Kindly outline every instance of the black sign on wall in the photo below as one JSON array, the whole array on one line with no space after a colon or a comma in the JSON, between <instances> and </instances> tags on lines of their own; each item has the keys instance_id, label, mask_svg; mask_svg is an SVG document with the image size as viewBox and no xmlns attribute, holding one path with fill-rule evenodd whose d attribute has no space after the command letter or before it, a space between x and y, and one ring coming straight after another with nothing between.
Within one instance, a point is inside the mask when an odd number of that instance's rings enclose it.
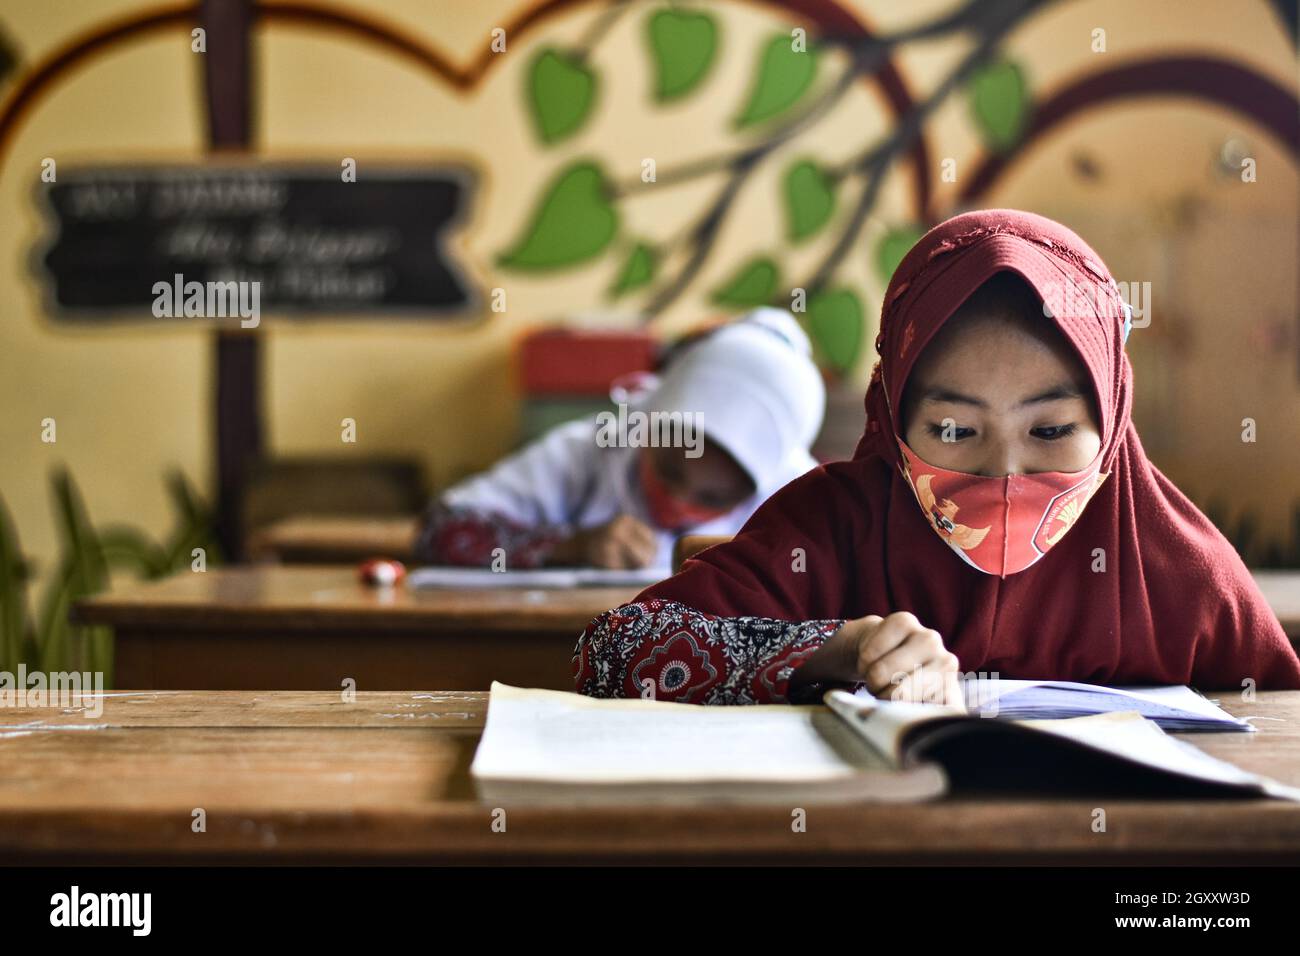
<instances>
[{"instance_id":1,"label":"black sign on wall","mask_svg":"<svg viewBox=\"0 0 1300 956\"><path fill-rule=\"evenodd\" d=\"M180 291L198 284L256 283L262 312L450 318L473 313L479 296L445 246L450 235L465 216L473 174L460 167L358 169L355 181L344 182L341 167L241 166L140 166L58 171L58 181L40 187L56 233L38 262L48 272L50 312L60 319L155 318L161 282Z\"/></svg>"}]
</instances>

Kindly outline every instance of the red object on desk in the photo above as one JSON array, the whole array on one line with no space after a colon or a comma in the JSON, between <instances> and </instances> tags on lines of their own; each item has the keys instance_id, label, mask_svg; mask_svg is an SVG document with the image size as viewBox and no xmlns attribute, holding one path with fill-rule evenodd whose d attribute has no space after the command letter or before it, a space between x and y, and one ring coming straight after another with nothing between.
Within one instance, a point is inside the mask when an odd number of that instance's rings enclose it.
<instances>
[{"instance_id":1,"label":"red object on desk","mask_svg":"<svg viewBox=\"0 0 1300 956\"><path fill-rule=\"evenodd\" d=\"M363 583L373 587L391 587L403 580L407 572L402 562L389 559L371 559L361 564L359 568L359 577Z\"/></svg>"}]
</instances>

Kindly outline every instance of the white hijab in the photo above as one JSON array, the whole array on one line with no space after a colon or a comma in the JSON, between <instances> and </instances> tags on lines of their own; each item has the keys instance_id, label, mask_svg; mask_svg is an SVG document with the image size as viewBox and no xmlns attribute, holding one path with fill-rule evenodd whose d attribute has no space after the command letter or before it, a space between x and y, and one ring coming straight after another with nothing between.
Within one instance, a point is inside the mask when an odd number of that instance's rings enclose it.
<instances>
[{"instance_id":1,"label":"white hijab","mask_svg":"<svg viewBox=\"0 0 1300 956\"><path fill-rule=\"evenodd\" d=\"M808 452L821 427L827 398L823 378L811 358L811 342L796 320L785 310L763 306L722 327L688 348L670 364L657 388L640 403L650 411L696 413L706 441L715 440L747 471L760 491L773 491L817 464Z\"/></svg>"},{"instance_id":2,"label":"white hijab","mask_svg":"<svg viewBox=\"0 0 1300 956\"><path fill-rule=\"evenodd\" d=\"M696 412L705 441L715 441L729 452L754 480L757 491L724 515L689 530L697 534L734 535L770 494L816 465L808 450L820 429L826 400L823 380L811 357L811 346L803 330L787 311L762 307L692 343L673 359L656 385L627 403L644 411ZM600 422L594 416L563 424L480 475L461 482L441 495L445 504L491 512L526 526L549 525L577 529L602 525L623 512L650 522L637 470L640 447L599 447ZM661 530L655 565L669 568L675 534Z\"/></svg>"}]
</instances>

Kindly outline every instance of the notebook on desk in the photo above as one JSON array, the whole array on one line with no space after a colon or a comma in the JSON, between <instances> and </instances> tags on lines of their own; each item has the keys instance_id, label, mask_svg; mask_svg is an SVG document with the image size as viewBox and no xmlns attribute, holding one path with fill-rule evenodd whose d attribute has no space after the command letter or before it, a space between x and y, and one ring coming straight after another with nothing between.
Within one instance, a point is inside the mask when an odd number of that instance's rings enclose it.
<instances>
[{"instance_id":1,"label":"notebook on desk","mask_svg":"<svg viewBox=\"0 0 1300 956\"><path fill-rule=\"evenodd\" d=\"M408 574L406 579L407 587L419 589L487 589L498 588L569 589L579 587L645 587L663 580L671 573L663 568L628 569L624 570L592 568L550 568L500 571L478 568L448 567L419 567Z\"/></svg>"},{"instance_id":2,"label":"notebook on desk","mask_svg":"<svg viewBox=\"0 0 1300 956\"><path fill-rule=\"evenodd\" d=\"M1035 719L981 716L955 707L876 700L842 691L828 691L824 706L704 706L642 700L598 699L556 691L521 689L493 682L484 732L470 770L482 800L576 803L633 802L818 803L919 801L966 787L998 789L1005 793L1077 791L1126 795L1247 796L1300 800L1300 790L1242 770L1168 734L1135 710L1109 711L1080 717Z\"/></svg>"}]
</instances>

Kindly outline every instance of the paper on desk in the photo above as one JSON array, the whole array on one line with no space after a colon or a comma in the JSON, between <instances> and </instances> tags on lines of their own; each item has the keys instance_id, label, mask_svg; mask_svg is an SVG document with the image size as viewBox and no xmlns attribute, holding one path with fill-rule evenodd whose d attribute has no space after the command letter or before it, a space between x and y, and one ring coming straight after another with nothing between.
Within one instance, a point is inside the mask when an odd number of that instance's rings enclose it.
<instances>
[{"instance_id":1,"label":"paper on desk","mask_svg":"<svg viewBox=\"0 0 1300 956\"><path fill-rule=\"evenodd\" d=\"M489 569L433 566L414 569L406 578L407 587L415 588L487 589L498 588L560 589L580 587L645 587L663 580L668 575L663 568L654 568L619 570L592 568L551 568L495 572Z\"/></svg>"},{"instance_id":2,"label":"paper on desk","mask_svg":"<svg viewBox=\"0 0 1300 956\"><path fill-rule=\"evenodd\" d=\"M824 781L853 776L862 769L843 755L819 732L815 720L830 717L821 707L784 705L706 706L642 700L598 699L563 692L516 688L493 681L484 733L470 770L476 778L574 783L646 783L728 781Z\"/></svg>"}]
</instances>

